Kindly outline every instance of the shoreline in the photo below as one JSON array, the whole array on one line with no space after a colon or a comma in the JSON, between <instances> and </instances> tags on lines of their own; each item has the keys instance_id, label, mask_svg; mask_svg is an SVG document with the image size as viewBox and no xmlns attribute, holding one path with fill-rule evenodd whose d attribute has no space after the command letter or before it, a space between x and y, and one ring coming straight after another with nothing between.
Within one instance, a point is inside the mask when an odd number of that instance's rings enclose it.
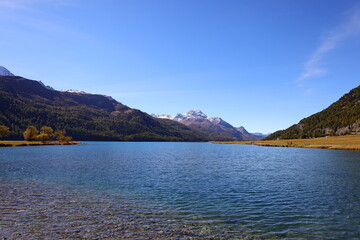
<instances>
[{"instance_id":1,"label":"shoreline","mask_svg":"<svg viewBox=\"0 0 360 240\"><path fill-rule=\"evenodd\" d=\"M282 147L305 148L337 150L347 150L360 151L360 135L349 135L345 136L339 136L325 137L309 139L294 139L272 140L246 141L222 142L213 142L216 144L240 144L260 146L271 147Z\"/></svg>"},{"instance_id":2,"label":"shoreline","mask_svg":"<svg viewBox=\"0 0 360 240\"><path fill-rule=\"evenodd\" d=\"M36 146L45 146L64 145L79 145L83 143L79 142L68 142L50 141L46 142L36 141L0 141L0 147L17 147Z\"/></svg>"}]
</instances>

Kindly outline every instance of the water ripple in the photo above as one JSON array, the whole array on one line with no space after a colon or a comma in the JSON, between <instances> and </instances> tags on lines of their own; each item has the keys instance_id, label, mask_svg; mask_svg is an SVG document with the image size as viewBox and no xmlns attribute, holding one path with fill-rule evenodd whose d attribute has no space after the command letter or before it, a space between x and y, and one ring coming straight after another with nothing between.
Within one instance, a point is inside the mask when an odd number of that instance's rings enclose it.
<instances>
[{"instance_id":1,"label":"water ripple","mask_svg":"<svg viewBox=\"0 0 360 240\"><path fill-rule=\"evenodd\" d=\"M0 164L0 237L11 239L69 239L73 238L96 239L300 239L360 239L360 152L332 151L316 149L262 148L254 146L216 145L201 143L99 143L94 145L68 146L55 146L40 148L15 148L1 149Z\"/></svg>"}]
</instances>

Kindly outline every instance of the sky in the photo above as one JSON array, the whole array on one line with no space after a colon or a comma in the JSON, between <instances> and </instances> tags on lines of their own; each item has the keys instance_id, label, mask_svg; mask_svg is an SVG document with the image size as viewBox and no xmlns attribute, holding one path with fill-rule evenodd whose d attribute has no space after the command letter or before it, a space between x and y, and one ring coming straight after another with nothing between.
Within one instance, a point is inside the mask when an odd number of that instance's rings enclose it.
<instances>
[{"instance_id":1,"label":"sky","mask_svg":"<svg viewBox=\"0 0 360 240\"><path fill-rule=\"evenodd\" d=\"M0 0L0 64L15 74L31 79L38 80L58 90L71 89L109 95L125 105L150 113L175 115L193 109L200 109L209 116L222 118L234 126L244 126L248 131L268 133L287 128L301 119L324 109L360 83L360 0L354 0L207 0Z\"/></svg>"}]
</instances>

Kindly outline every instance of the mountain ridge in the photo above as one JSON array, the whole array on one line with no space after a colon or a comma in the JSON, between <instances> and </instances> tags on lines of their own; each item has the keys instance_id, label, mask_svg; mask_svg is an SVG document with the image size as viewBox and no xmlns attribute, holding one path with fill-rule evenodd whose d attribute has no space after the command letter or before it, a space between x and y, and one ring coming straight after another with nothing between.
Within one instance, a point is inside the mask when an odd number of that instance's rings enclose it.
<instances>
[{"instance_id":1,"label":"mountain ridge","mask_svg":"<svg viewBox=\"0 0 360 240\"><path fill-rule=\"evenodd\" d=\"M28 125L34 125L38 127L45 125L53 127L55 129L63 129L76 140L128 141L206 141L210 140L207 135L199 131L194 130L179 123L175 123L157 119L139 110L130 108L108 96L97 94L92 94L64 91L57 91L50 87L46 86L40 81L32 80L17 76L6 75L0 77L0 125L5 125L11 128L11 139L22 139L22 133Z\"/></svg>"},{"instance_id":2,"label":"mountain ridge","mask_svg":"<svg viewBox=\"0 0 360 240\"><path fill-rule=\"evenodd\" d=\"M76 90L58 90L46 85L41 81L33 80L12 74L8 69L1 67L0 82L0 100L2 104L0 108L0 125L9 126L12 130L11 139L21 139L23 130L29 125L34 125L38 127L45 125L58 129L65 129L76 140L154 141L179 141L240 140L258 140L263 137L248 133L244 127L241 131L219 117L209 117L200 110L191 110L184 114L180 113L173 117L168 115L150 115L137 109L133 109L117 101L110 96L99 94L92 94Z\"/></svg>"},{"instance_id":3,"label":"mountain ridge","mask_svg":"<svg viewBox=\"0 0 360 240\"><path fill-rule=\"evenodd\" d=\"M308 117L304 118L297 123L286 129L277 131L264 139L268 140L279 139L304 138L310 138L327 136L344 135L353 133L354 134L360 134L360 85L345 94L338 100L325 109Z\"/></svg>"},{"instance_id":4,"label":"mountain ridge","mask_svg":"<svg viewBox=\"0 0 360 240\"><path fill-rule=\"evenodd\" d=\"M190 110L184 114L180 113L174 116L162 114L152 114L152 116L158 118L163 119L167 119L179 122L184 124L195 129L200 130L212 136L217 135L221 135L221 136L229 138L233 140L259 140L263 137L254 135L246 131L244 127L240 128L244 131L241 131L234 127L230 124L219 117L210 117L205 114L201 110L197 109L198 110Z\"/></svg>"},{"instance_id":5,"label":"mountain ridge","mask_svg":"<svg viewBox=\"0 0 360 240\"><path fill-rule=\"evenodd\" d=\"M14 76L14 74L12 73L6 68L0 65L0 76Z\"/></svg>"}]
</instances>

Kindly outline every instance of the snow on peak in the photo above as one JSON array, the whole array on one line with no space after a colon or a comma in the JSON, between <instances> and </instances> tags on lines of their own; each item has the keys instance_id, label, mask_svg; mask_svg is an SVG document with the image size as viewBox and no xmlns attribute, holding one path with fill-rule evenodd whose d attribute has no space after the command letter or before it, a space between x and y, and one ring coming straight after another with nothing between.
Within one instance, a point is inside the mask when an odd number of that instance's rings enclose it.
<instances>
[{"instance_id":1,"label":"snow on peak","mask_svg":"<svg viewBox=\"0 0 360 240\"><path fill-rule=\"evenodd\" d=\"M62 92L74 93L81 94L87 94L83 91L76 90L70 89L68 90L59 90Z\"/></svg>"},{"instance_id":2,"label":"snow on peak","mask_svg":"<svg viewBox=\"0 0 360 240\"><path fill-rule=\"evenodd\" d=\"M14 76L14 74L12 74L9 70L2 66L0 66L0 76Z\"/></svg>"},{"instance_id":3,"label":"snow on peak","mask_svg":"<svg viewBox=\"0 0 360 240\"><path fill-rule=\"evenodd\" d=\"M184 114L178 113L175 117L171 117L174 119L172 120L180 121L187 118L186 117Z\"/></svg>"},{"instance_id":4,"label":"snow on peak","mask_svg":"<svg viewBox=\"0 0 360 240\"><path fill-rule=\"evenodd\" d=\"M152 114L153 117L157 118L168 119L178 121L193 119L205 119L213 123L219 123L221 120L221 118L217 117L209 117L200 110L191 110L184 114L180 113L179 113L175 116L168 115L162 114Z\"/></svg>"},{"instance_id":5,"label":"snow on peak","mask_svg":"<svg viewBox=\"0 0 360 240\"><path fill-rule=\"evenodd\" d=\"M69 93L79 94L84 95L86 94L95 95L101 96L107 98L107 99L112 101L116 101L115 99L110 96L102 94L96 94L88 93L84 91L77 90L71 89L67 90L60 90L60 92Z\"/></svg>"},{"instance_id":6,"label":"snow on peak","mask_svg":"<svg viewBox=\"0 0 360 240\"><path fill-rule=\"evenodd\" d=\"M185 114L186 117L191 118L203 118L205 119L209 117L200 110L191 110L189 111Z\"/></svg>"},{"instance_id":7,"label":"snow on peak","mask_svg":"<svg viewBox=\"0 0 360 240\"><path fill-rule=\"evenodd\" d=\"M214 123L220 123L222 119L218 117L210 117L206 118L211 122Z\"/></svg>"},{"instance_id":8,"label":"snow on peak","mask_svg":"<svg viewBox=\"0 0 360 240\"><path fill-rule=\"evenodd\" d=\"M160 114L151 114L152 117L157 118L164 119L168 119L172 120L175 118L170 115Z\"/></svg>"}]
</instances>

